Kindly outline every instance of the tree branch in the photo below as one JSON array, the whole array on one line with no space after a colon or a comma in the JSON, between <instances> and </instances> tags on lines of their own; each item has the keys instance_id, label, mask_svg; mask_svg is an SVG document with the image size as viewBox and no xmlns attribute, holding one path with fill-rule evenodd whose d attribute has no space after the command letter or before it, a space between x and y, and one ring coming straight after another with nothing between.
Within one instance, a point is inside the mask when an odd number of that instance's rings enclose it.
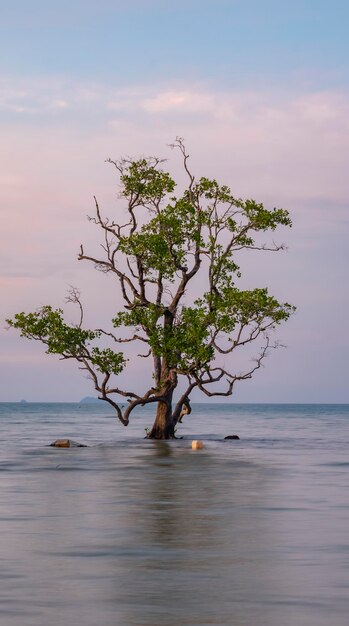
<instances>
[{"instance_id":1,"label":"tree branch","mask_svg":"<svg viewBox=\"0 0 349 626\"><path fill-rule=\"evenodd\" d=\"M79 328L81 328L83 321L84 313L82 303L80 297L80 292L76 287L72 286L69 287L68 294L65 300L68 304L69 303L77 304L79 308L80 312L80 317L79 322L77 326Z\"/></svg>"},{"instance_id":2,"label":"tree branch","mask_svg":"<svg viewBox=\"0 0 349 626\"><path fill-rule=\"evenodd\" d=\"M106 336L110 336L115 342L120 343L129 343L135 341L141 341L146 343L150 343L148 339L137 334L134 334L132 337L128 338L117 338L113 333L104 331L103 329L96 329L96 332L98 332Z\"/></svg>"},{"instance_id":3,"label":"tree branch","mask_svg":"<svg viewBox=\"0 0 349 626\"><path fill-rule=\"evenodd\" d=\"M268 349L272 347L276 348L278 345L270 346L270 342L269 337L266 337L266 344L263 346L259 355L255 360L255 365L249 370L243 374L234 375L219 367L208 369L202 376L198 376L194 371L193 375L196 380L198 388L206 395L209 397L218 396L222 396L224 397L232 395L234 386L237 381L244 380L252 378L253 373L259 369L262 365L263 361L267 355ZM220 381L225 375L228 385L226 391L217 391L211 392L205 388L205 385ZM217 372L217 374L212 375L213 372ZM207 378L203 378L206 374Z\"/></svg>"}]
</instances>

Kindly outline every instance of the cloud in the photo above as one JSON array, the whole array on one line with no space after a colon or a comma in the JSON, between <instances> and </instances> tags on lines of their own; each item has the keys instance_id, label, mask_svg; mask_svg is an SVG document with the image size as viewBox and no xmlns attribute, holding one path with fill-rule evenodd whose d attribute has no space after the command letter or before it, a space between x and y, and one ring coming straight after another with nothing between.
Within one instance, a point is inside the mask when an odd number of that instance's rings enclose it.
<instances>
[{"instance_id":1,"label":"cloud","mask_svg":"<svg viewBox=\"0 0 349 626\"><path fill-rule=\"evenodd\" d=\"M197 113L203 111L208 111L212 112L214 108L214 100L211 94L202 92L174 90L158 93L140 102L140 106L150 113L155 113L183 111L189 113L193 112Z\"/></svg>"},{"instance_id":2,"label":"cloud","mask_svg":"<svg viewBox=\"0 0 349 626\"><path fill-rule=\"evenodd\" d=\"M56 111L61 111L63 114L66 109L70 108L77 113L81 113L81 109L89 106L96 101L103 99L103 94L98 94L100 85L90 84L81 84L74 81L62 78L48 77L41 79L37 78L33 79L22 79L15 81L11 78L3 77L0 83L0 113L19 114L27 113L30 121L31 116L47 115L49 119L51 114ZM20 87L17 85L20 81Z\"/></svg>"},{"instance_id":3,"label":"cloud","mask_svg":"<svg viewBox=\"0 0 349 626\"><path fill-rule=\"evenodd\" d=\"M231 182L239 195L261 195L269 201L307 201L309 212L313 211L311 204L331 202L344 205L347 199L347 180L349 145L349 95L337 92L297 93L250 91L215 90L203 85L184 85L135 86L130 89L118 89L111 83L85 83L53 78L49 80L3 81L0 103L5 124L2 133L2 178L5 182L5 205L12 214L12 205L26 196L28 206L35 202L34 212L45 223L48 203L61 208L50 212L50 221L59 219L72 198L80 203L81 191L86 190L86 173L100 168L106 156L117 157L122 154L158 153L165 156L166 146L177 134L185 137L198 166L220 178Z\"/></svg>"},{"instance_id":4,"label":"cloud","mask_svg":"<svg viewBox=\"0 0 349 626\"><path fill-rule=\"evenodd\" d=\"M267 202L292 208L309 239L327 232L336 233L347 223L347 179L349 147L349 96L336 92L308 93L217 91L202 85L135 86L131 89L117 89L111 84L75 83L62 79L23 81L19 85L10 80L3 84L1 104L12 102L13 120L5 119L0 150L1 181L3 185L1 217L3 238L0 271L8 259L12 275L39 273L40 255L50 253L54 268L57 262L66 265L65 254L78 243L80 228L85 236L93 238L83 220L92 208L92 196L95 192L106 206L114 206L117 179L104 162L106 157L117 158L123 154L156 154L171 157L167 146L177 134L184 136L190 149L193 169L200 174L210 175L231 184L237 196L254 196ZM174 157L168 165L175 172L179 170L179 160ZM42 112L37 121L27 110ZM17 259L16 245L25 253Z\"/></svg>"}]
</instances>

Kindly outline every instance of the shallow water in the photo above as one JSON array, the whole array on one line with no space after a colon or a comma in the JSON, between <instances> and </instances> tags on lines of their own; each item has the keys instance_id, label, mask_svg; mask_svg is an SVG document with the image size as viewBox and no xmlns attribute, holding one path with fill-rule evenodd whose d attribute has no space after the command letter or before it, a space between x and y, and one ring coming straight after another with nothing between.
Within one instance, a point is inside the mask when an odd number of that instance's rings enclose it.
<instances>
[{"instance_id":1,"label":"shallow water","mask_svg":"<svg viewBox=\"0 0 349 626\"><path fill-rule=\"evenodd\" d=\"M151 424L152 410L139 412L130 428L121 427L103 405L41 404L0 404L0 543L1 547L0 626L60 626L67 623L88 626L329 626L347 626L349 608L349 405L196 405L178 433L185 438L170 443L144 441L144 427ZM58 450L45 446L58 437L71 437L92 447ZM189 440L200 437L206 441L204 451L191 451ZM240 434L241 441L222 441L225 434Z\"/></svg>"}]
</instances>

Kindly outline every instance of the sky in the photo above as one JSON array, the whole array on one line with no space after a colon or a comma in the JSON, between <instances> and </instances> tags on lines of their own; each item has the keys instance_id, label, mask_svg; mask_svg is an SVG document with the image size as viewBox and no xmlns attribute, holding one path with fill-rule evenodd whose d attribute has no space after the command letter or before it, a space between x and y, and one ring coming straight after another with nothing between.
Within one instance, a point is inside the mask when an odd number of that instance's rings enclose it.
<instances>
[{"instance_id":1,"label":"sky","mask_svg":"<svg viewBox=\"0 0 349 626\"><path fill-rule=\"evenodd\" d=\"M0 401L78 401L83 395L92 395L91 383L71 364L46 355L40 345L19 338L15 331L6 329L5 319L20 311L34 310L45 303L61 307L70 284L80 287L91 323L109 318L122 305L115 283L76 260L80 242L95 250L100 236L85 217L93 211L93 194L108 216L115 210L118 185L113 169L104 160L129 155L155 154L170 159L166 165L175 176L179 169L178 158L167 146L177 135L185 138L193 171L230 185L236 197L252 197L268 205L289 209L294 228L281 231L276 237L289 247L286 253L249 258L246 265L247 279L252 286L268 286L273 294L296 305L298 311L277 335L286 348L273 353L252 381L241 384L232 400L239 402L349 402L348 367L348 305L349 39L347 35L349 4L343 0L296 0L287 3L273 0L72 0L48 1L0 0L0 289ZM138 380L145 363L130 366L127 381Z\"/></svg>"}]
</instances>

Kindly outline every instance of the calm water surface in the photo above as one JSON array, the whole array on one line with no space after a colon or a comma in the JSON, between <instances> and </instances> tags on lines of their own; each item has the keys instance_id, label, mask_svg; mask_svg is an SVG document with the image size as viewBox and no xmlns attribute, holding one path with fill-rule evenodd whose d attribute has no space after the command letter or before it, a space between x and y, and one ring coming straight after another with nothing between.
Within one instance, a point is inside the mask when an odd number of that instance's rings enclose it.
<instances>
[{"instance_id":1,"label":"calm water surface","mask_svg":"<svg viewBox=\"0 0 349 626\"><path fill-rule=\"evenodd\" d=\"M349 405L197 405L178 433L185 438L171 443L144 441L144 426L151 426L152 410L139 412L130 428L121 427L103 405L45 404L0 404L0 559L0 626L60 626L66 624L97 626L348 626L349 615ZM56 449L45 446L58 437L70 437L91 446L78 449ZM206 440L204 451L191 451L189 440L199 437ZM241 441L222 441L222 436L239 433Z\"/></svg>"}]
</instances>

